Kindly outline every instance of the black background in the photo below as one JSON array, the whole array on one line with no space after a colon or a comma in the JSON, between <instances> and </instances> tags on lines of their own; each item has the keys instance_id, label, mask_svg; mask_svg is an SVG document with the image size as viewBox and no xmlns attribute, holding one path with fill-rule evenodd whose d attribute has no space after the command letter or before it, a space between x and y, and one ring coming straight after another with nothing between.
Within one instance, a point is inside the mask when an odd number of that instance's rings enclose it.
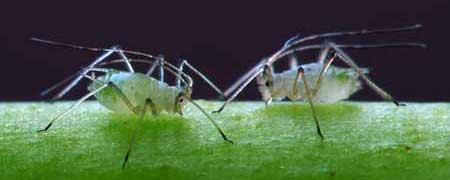
<instances>
[{"instance_id":1,"label":"black background","mask_svg":"<svg viewBox=\"0 0 450 180\"><path fill-rule=\"evenodd\" d=\"M15 101L48 99L39 96L39 92L74 72L94 59L99 53L60 48L29 41L30 36L93 47L107 47L117 44L126 49L140 51L155 55L164 54L170 62L176 63L179 57L188 58L191 63L206 74L224 90L241 75L262 58L268 56L283 45L285 40L298 33L305 35L324 32L394 27L423 23L424 28L411 32L338 38L331 39L338 43L376 43L400 41L423 42L429 45L427 49L415 48L399 48L356 50L348 50L349 54L357 61L360 66L368 67L372 70L370 75L375 82L402 101L450 101L449 71L449 36L450 0L408 1L389 1L379 0L370 2L355 0L350 1L274 1L270 2L252 1L179 1L147 1L138 3L131 1L79 1L75 3L60 1L55 2L33 1L25 3L17 2L3 2L1 14L0 55L1 60L0 101ZM216 94L197 78L193 76L196 80L194 98L215 98ZM381 100L375 93L366 88L354 95L353 100ZM238 97L242 99L260 99L254 82ZM86 92L86 84L81 84L64 99L76 99ZM316 57L317 50L298 54L303 63L309 62ZM287 61L277 63L277 71L287 68Z\"/></svg>"}]
</instances>

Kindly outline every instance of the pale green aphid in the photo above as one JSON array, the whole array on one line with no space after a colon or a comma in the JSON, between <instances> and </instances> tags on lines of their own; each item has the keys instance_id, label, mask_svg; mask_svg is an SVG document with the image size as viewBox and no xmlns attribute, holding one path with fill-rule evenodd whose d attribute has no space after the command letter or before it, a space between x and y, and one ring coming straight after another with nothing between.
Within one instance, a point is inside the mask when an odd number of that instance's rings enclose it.
<instances>
[{"instance_id":1,"label":"pale green aphid","mask_svg":"<svg viewBox=\"0 0 450 180\"><path fill-rule=\"evenodd\" d=\"M138 73L132 73L108 68L106 74L97 78L97 79L88 86L88 90L92 92L99 88L106 83L110 82L117 86L128 99L131 104L137 109L141 109L145 104L144 99L150 98L154 104L156 113L160 113L161 111L165 111L169 113L175 113L182 114L182 110L185 103L184 98L190 98L190 95L183 91L183 88L174 86L170 86L166 83L149 77L144 74ZM114 112L127 113L134 113L122 99L121 95L117 93L114 87L110 86L95 94L97 101L107 108Z\"/></svg>"},{"instance_id":2,"label":"pale green aphid","mask_svg":"<svg viewBox=\"0 0 450 180\"><path fill-rule=\"evenodd\" d=\"M421 25L417 25L388 29L367 30L344 32L336 32L312 35L301 38L296 36L288 40L283 47L267 58L264 59L232 85L229 89L224 92L226 96L231 95L219 110L213 112L221 112L253 79L257 78L258 89L261 94L263 100L268 104L274 100L282 100L287 98L294 101L306 99L310 105L313 117L315 121L317 132L323 141L323 137L315 111L314 106L314 102L335 102L347 98L361 88L360 78L372 89L385 100L391 101L398 105L402 105L389 94L378 86L366 76L368 70L359 67L352 58L343 51L342 48L364 48L387 47L427 47L423 44L419 43L396 43L365 45L345 44L336 44L328 40L321 44L304 45L300 45L301 43L315 39L349 35L359 35L413 30L421 27ZM310 50L311 49L321 49L317 61L312 63L297 65L296 58L291 58L291 69L276 74L273 69L273 63L282 58L300 51ZM351 68L340 68L331 65L335 59L339 59Z\"/></svg>"},{"instance_id":3,"label":"pale green aphid","mask_svg":"<svg viewBox=\"0 0 450 180\"><path fill-rule=\"evenodd\" d=\"M72 79L73 79L65 88L54 97L55 100L63 96L83 78L91 80L91 84L88 87L89 93L84 96L66 110L53 119L46 127L38 132L47 131L56 120L60 119L76 106L92 96L95 96L100 104L112 111L122 113L132 113L140 115L139 121L132 135L130 145L124 159L122 168L125 168L141 122L145 114L150 111L154 116L163 111L170 113L176 113L182 115L182 111L185 104L189 102L199 109L215 127L226 142L234 143L226 137L226 136L220 128L207 112L191 99L193 83L192 78L183 72L183 68L185 65L202 78L215 90L222 95L224 94L205 76L192 66L184 59L178 68L167 62L161 57L157 57L139 52L123 50L116 47L109 49L90 48L37 39L32 40L51 44L61 46L96 51L106 51L103 55L94 60L89 66L45 91L41 94L46 94ZM131 65L131 62L147 63L151 65L146 74L136 73ZM164 82L164 70L177 77L176 86L170 86ZM101 66L112 64L113 63L125 63L129 71L124 71L113 69L101 68ZM114 60L105 63L104 60L113 53L118 53L122 59ZM132 54L142 56L149 59L128 59L124 54ZM159 80L150 76L157 67L159 67ZM97 77L95 73L102 73L103 75ZM180 86L182 82L185 86Z\"/></svg>"}]
</instances>

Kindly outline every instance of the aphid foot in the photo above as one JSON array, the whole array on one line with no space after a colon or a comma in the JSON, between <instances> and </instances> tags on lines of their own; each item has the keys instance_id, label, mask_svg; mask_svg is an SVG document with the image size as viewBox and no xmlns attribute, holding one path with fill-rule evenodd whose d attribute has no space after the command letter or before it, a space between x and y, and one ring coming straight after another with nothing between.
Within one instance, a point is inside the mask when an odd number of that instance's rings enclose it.
<instances>
[{"instance_id":1,"label":"aphid foot","mask_svg":"<svg viewBox=\"0 0 450 180\"><path fill-rule=\"evenodd\" d=\"M233 144L235 143L231 140L226 139L224 140L230 143Z\"/></svg>"},{"instance_id":2,"label":"aphid foot","mask_svg":"<svg viewBox=\"0 0 450 180\"><path fill-rule=\"evenodd\" d=\"M37 131L38 133L43 132L45 132L49 129L52 124L53 123L49 123L45 128Z\"/></svg>"},{"instance_id":3,"label":"aphid foot","mask_svg":"<svg viewBox=\"0 0 450 180\"><path fill-rule=\"evenodd\" d=\"M122 165L122 170L124 170L126 166L127 162L129 158L130 151L128 151L124 159L124 161Z\"/></svg>"},{"instance_id":4,"label":"aphid foot","mask_svg":"<svg viewBox=\"0 0 450 180\"><path fill-rule=\"evenodd\" d=\"M213 114L218 113L220 113L224 108L224 106L221 107L221 108L215 111L212 111Z\"/></svg>"},{"instance_id":5,"label":"aphid foot","mask_svg":"<svg viewBox=\"0 0 450 180\"><path fill-rule=\"evenodd\" d=\"M393 103L397 106L405 106L407 105L403 103L399 103L397 100L393 100Z\"/></svg>"},{"instance_id":6,"label":"aphid foot","mask_svg":"<svg viewBox=\"0 0 450 180\"><path fill-rule=\"evenodd\" d=\"M226 96L222 94L220 94L217 99L220 100L225 100L226 98Z\"/></svg>"},{"instance_id":7,"label":"aphid foot","mask_svg":"<svg viewBox=\"0 0 450 180\"><path fill-rule=\"evenodd\" d=\"M318 134L323 142L324 138L324 137L319 127L317 127L317 130Z\"/></svg>"}]
</instances>

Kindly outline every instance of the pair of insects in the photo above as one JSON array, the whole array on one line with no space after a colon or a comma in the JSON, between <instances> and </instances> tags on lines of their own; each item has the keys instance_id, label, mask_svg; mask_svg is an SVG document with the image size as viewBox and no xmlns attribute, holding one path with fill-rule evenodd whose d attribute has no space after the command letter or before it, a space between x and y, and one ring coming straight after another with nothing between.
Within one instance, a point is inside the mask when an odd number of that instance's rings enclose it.
<instances>
[{"instance_id":1,"label":"pair of insects","mask_svg":"<svg viewBox=\"0 0 450 180\"><path fill-rule=\"evenodd\" d=\"M419 43L396 43L365 45L345 44L336 44L330 41L326 41L322 44L304 45L300 44L311 40L336 36L371 34L412 30L422 27L418 25L399 28L338 32L313 35L301 38L296 36L288 40L282 48L269 57L264 59L229 88L224 93L203 74L185 60L181 61L179 68L174 66L163 58L139 52L121 49L117 47L107 48L90 48L39 39L33 38L32 40L55 45L87 50L105 52L86 67L52 87L42 93L43 95L47 94L66 83L71 82L53 98L58 99L62 97L81 80L85 78L92 81L88 88L90 92L57 116L43 129L38 132L47 131L55 121L60 119L75 107L93 95L102 105L113 111L138 114L140 117L138 123L132 133L131 140L121 168L125 168L139 129L139 125L146 113L150 112L155 115L162 111L181 114L186 103L190 102L201 111L218 131L225 141L233 143L225 134L209 114L191 98L193 87L193 79L183 71L184 66L189 68L203 79L216 91L221 95L228 98L217 112L221 112L253 79L257 78L258 88L263 98L267 104L274 100L280 100L287 97L291 100L305 99L309 102L316 125L318 134L323 140L323 136L314 107L314 102L333 102L347 98L361 87L359 77L363 80L384 99L392 101L397 105L401 105L390 95L379 87L366 76L367 70L361 68L341 49L346 48L406 47L426 47ZM291 69L280 73L274 73L272 66L276 61L294 53L312 49L321 49L317 62L297 66L295 60L291 61ZM150 65L149 69L145 74L135 72L131 63L145 63ZM170 86L164 82L164 74L165 70L176 77L176 86ZM115 63L123 63L128 67L126 71L102 67ZM351 68L339 68L330 64L336 59L340 59ZM105 60L113 53L117 53L122 58L109 61ZM159 67L159 80L150 75ZM138 59L129 59L128 54L142 57ZM98 77L96 73L103 73Z\"/></svg>"}]
</instances>

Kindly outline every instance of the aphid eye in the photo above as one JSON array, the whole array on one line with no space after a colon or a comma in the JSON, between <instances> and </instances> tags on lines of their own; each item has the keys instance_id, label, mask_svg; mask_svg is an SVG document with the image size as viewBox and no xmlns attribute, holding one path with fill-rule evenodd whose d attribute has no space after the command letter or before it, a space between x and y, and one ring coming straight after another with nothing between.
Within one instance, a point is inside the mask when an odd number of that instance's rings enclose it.
<instances>
[{"instance_id":1,"label":"aphid eye","mask_svg":"<svg viewBox=\"0 0 450 180\"><path fill-rule=\"evenodd\" d=\"M270 84L269 81L266 81L265 85L267 88Z\"/></svg>"},{"instance_id":2,"label":"aphid eye","mask_svg":"<svg viewBox=\"0 0 450 180\"><path fill-rule=\"evenodd\" d=\"M183 103L184 102L184 98L182 97L180 97L178 101L179 103Z\"/></svg>"}]
</instances>

